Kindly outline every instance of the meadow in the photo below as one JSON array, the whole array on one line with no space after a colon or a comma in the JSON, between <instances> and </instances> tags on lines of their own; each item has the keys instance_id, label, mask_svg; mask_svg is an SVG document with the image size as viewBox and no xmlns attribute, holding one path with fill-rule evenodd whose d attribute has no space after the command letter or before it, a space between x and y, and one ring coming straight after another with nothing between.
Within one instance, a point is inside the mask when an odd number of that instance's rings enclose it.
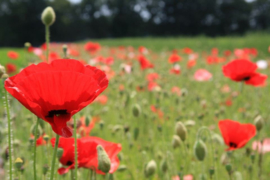
<instances>
[{"instance_id":1,"label":"meadow","mask_svg":"<svg viewBox=\"0 0 270 180\"><path fill-rule=\"evenodd\" d=\"M196 37L140 38L106 39L95 40L73 43L67 43L67 57L101 69L106 73L109 80L108 88L92 103L72 117L78 121L89 120L88 126L92 125L90 135L112 142L120 144L122 148L118 155L120 162L118 169L112 174L92 176L90 168L78 168L78 179L107 179L124 180L128 179L137 180L145 179L160 180L178 179L193 180L213 179L220 180L232 179L237 180L267 180L270 176L270 156L265 142L265 151L254 148L254 144L270 137L269 124L270 99L269 97L270 87L267 81L263 87L256 87L233 81L223 75L222 66L235 59L246 58L252 61L264 60L269 64L269 47L270 37L265 33L251 33L241 37L236 36L211 38L202 36ZM18 169L14 164L13 171L14 177L20 180L33 180L33 150L34 146L33 127L37 120L36 116L19 103L16 99L9 94L12 125L13 163L20 157L24 162ZM263 127L244 147L230 151L226 151L227 147L218 126L219 120L229 119L244 123L252 123L259 119L263 121ZM16 64L16 70L10 73L10 77L16 74L23 68L32 63L44 62L45 50L39 47L42 53L38 55L33 51L29 52L27 47L21 48L0 48L0 55L1 59L0 64L4 66L8 63ZM50 167L53 148L49 140L56 136L49 124L40 119L39 134L48 135L48 140L41 139L41 144L36 147L37 153L36 157L37 179L49 179L50 172L45 171ZM2 118L0 122L0 147L2 158L0 164L3 168L0 177L8 180L8 131L3 98L0 110ZM64 43L51 43L49 52L54 54L49 56L51 61L65 57L62 47ZM196 79L194 75L198 69L204 69L211 73L211 77L204 79ZM88 41L99 43L101 48L93 52L85 51L85 45ZM142 70L138 59L141 55L154 65L154 67ZM184 130L185 138L180 141L177 135L176 125L179 121L185 126ZM55 172L54 180L73 179L74 170L70 170L67 174L60 175ZM181 57L180 61L173 63L167 61L173 53ZM85 136L84 129L80 129L81 124L77 123L77 134L78 138ZM196 156L196 144L200 138L204 145ZM10 51L16 52L19 56L16 60L7 56ZM267 68L256 70L261 73L269 76L269 65ZM189 60L195 60L196 64L188 66ZM56 169L63 167L56 159ZM1 88L1 96L4 96L3 82ZM256 53L251 52L250 48L256 48ZM198 159L202 152L203 160ZM74 127L71 119L69 126ZM209 57L214 59L212 63Z\"/></svg>"}]
</instances>

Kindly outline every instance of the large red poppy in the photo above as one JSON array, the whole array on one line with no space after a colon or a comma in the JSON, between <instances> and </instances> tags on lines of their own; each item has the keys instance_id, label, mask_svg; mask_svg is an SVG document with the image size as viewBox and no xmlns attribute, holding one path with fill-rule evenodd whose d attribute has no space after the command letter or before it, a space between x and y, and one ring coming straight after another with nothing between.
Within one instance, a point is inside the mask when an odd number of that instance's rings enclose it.
<instances>
[{"instance_id":1,"label":"large red poppy","mask_svg":"<svg viewBox=\"0 0 270 180\"><path fill-rule=\"evenodd\" d=\"M231 80L239 82L244 80L245 84L256 86L260 86L264 85L265 81L267 78L267 76L256 72L257 68L257 65L254 63L248 60L244 59L237 59L228 63L227 65L223 66L223 72L224 76L229 77Z\"/></svg>"},{"instance_id":2,"label":"large red poppy","mask_svg":"<svg viewBox=\"0 0 270 180\"><path fill-rule=\"evenodd\" d=\"M140 55L138 58L138 60L140 64L142 70L150 68L153 68L154 66L151 62L147 60L144 56Z\"/></svg>"},{"instance_id":3,"label":"large red poppy","mask_svg":"<svg viewBox=\"0 0 270 180\"><path fill-rule=\"evenodd\" d=\"M94 170L99 174L106 174L99 170L98 169L98 159L96 146L100 145L103 147L111 161L111 168L109 172L110 173L114 173L117 169L119 165L119 160L117 156L117 155L121 150L121 144L118 144L106 141L100 138L96 137L85 137L77 139L77 147L78 157L77 161L78 163L78 167L87 168ZM60 159L60 163L65 166L69 166L65 168L63 167L57 170L59 174L63 174L67 173L70 169L74 169L75 164L74 159L74 138L64 138L60 137L58 147L63 149L63 153L61 158ZM51 141L52 146L54 147L55 143L55 138L52 138Z\"/></svg>"},{"instance_id":4,"label":"large red poppy","mask_svg":"<svg viewBox=\"0 0 270 180\"><path fill-rule=\"evenodd\" d=\"M244 147L247 142L253 137L256 135L256 127L252 124L242 124L236 121L235 121L227 119L219 121L219 128L223 137L225 144L230 147L226 150L233 150Z\"/></svg>"},{"instance_id":5,"label":"large red poppy","mask_svg":"<svg viewBox=\"0 0 270 180\"><path fill-rule=\"evenodd\" d=\"M106 89L108 85L108 81L104 72L94 67L88 65L84 65L77 60L65 59L58 60L54 60L51 64L44 63L40 63L37 65L31 65L26 68L16 75L7 79L5 82L5 86L6 90L34 114L51 124L53 131L61 136L68 137L72 136L72 131L67 127L66 122L70 120L71 116L78 112L93 101L98 95Z\"/></svg>"},{"instance_id":6,"label":"large red poppy","mask_svg":"<svg viewBox=\"0 0 270 180\"><path fill-rule=\"evenodd\" d=\"M89 53L94 53L100 50L101 48L100 44L98 43L91 42L87 42L84 47L85 50L91 52Z\"/></svg>"}]
</instances>

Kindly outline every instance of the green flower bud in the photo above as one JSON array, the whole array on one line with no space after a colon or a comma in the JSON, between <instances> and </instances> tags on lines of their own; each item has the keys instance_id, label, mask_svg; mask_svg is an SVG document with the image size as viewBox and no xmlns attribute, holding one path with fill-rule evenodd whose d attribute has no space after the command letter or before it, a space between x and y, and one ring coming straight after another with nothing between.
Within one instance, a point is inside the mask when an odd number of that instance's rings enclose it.
<instances>
[{"instance_id":1,"label":"green flower bud","mask_svg":"<svg viewBox=\"0 0 270 180\"><path fill-rule=\"evenodd\" d=\"M232 170L232 168L231 164L226 164L225 167L227 172L230 174Z\"/></svg>"},{"instance_id":2,"label":"green flower bud","mask_svg":"<svg viewBox=\"0 0 270 180\"><path fill-rule=\"evenodd\" d=\"M49 166L48 165L44 165L42 171L43 171L43 175L46 175L49 169Z\"/></svg>"},{"instance_id":3,"label":"green flower bud","mask_svg":"<svg viewBox=\"0 0 270 180\"><path fill-rule=\"evenodd\" d=\"M218 134L214 134L216 133L212 134L212 141L215 143L222 145L224 144L223 138Z\"/></svg>"},{"instance_id":4,"label":"green flower bud","mask_svg":"<svg viewBox=\"0 0 270 180\"><path fill-rule=\"evenodd\" d=\"M56 16L54 11L52 7L48 7L44 9L42 13L41 19L44 25L49 26L50 26L55 22Z\"/></svg>"},{"instance_id":5,"label":"green flower bud","mask_svg":"<svg viewBox=\"0 0 270 180\"><path fill-rule=\"evenodd\" d=\"M181 143L181 140L179 136L175 135L173 136L172 145L174 149L178 147L180 147Z\"/></svg>"},{"instance_id":6,"label":"green flower bud","mask_svg":"<svg viewBox=\"0 0 270 180\"><path fill-rule=\"evenodd\" d=\"M91 121L91 117L90 116L86 116L85 123L86 126L88 127Z\"/></svg>"},{"instance_id":7,"label":"green flower bud","mask_svg":"<svg viewBox=\"0 0 270 180\"><path fill-rule=\"evenodd\" d=\"M15 166L19 171L20 169L21 168L23 164L23 160L21 158L17 158L15 161Z\"/></svg>"},{"instance_id":8,"label":"green flower bud","mask_svg":"<svg viewBox=\"0 0 270 180\"><path fill-rule=\"evenodd\" d=\"M168 169L168 164L166 160L167 159L164 159L161 161L160 168L163 173L166 173Z\"/></svg>"},{"instance_id":9,"label":"green flower bud","mask_svg":"<svg viewBox=\"0 0 270 180\"><path fill-rule=\"evenodd\" d=\"M111 166L111 162L109 157L108 156L108 155L104 149L101 145L99 145L97 146L98 158L98 169L105 173L108 173L110 170Z\"/></svg>"},{"instance_id":10,"label":"green flower bud","mask_svg":"<svg viewBox=\"0 0 270 180\"><path fill-rule=\"evenodd\" d=\"M48 135L44 135L43 138L46 142L47 144L49 140L49 136Z\"/></svg>"},{"instance_id":11,"label":"green flower bud","mask_svg":"<svg viewBox=\"0 0 270 180\"><path fill-rule=\"evenodd\" d=\"M263 128L264 122L263 118L259 115L259 116L256 117L254 121L254 125L256 126L257 131L259 131Z\"/></svg>"},{"instance_id":12,"label":"green flower bud","mask_svg":"<svg viewBox=\"0 0 270 180\"><path fill-rule=\"evenodd\" d=\"M196 158L200 161L203 161L207 154L207 148L205 144L202 140L197 140L194 145L194 154Z\"/></svg>"},{"instance_id":13,"label":"green flower bud","mask_svg":"<svg viewBox=\"0 0 270 180\"><path fill-rule=\"evenodd\" d=\"M148 177L152 176L155 172L157 168L157 165L155 161L154 160L150 160L152 161L148 162L145 168L145 172L144 170L145 174L145 176Z\"/></svg>"},{"instance_id":14,"label":"green flower bud","mask_svg":"<svg viewBox=\"0 0 270 180\"><path fill-rule=\"evenodd\" d=\"M209 171L210 176L211 178L214 174L215 172L215 169L214 168L210 168Z\"/></svg>"},{"instance_id":15,"label":"green flower bud","mask_svg":"<svg viewBox=\"0 0 270 180\"><path fill-rule=\"evenodd\" d=\"M139 116L141 113L141 107L137 104L135 104L132 109L133 116L135 117L139 117Z\"/></svg>"},{"instance_id":16,"label":"green flower bud","mask_svg":"<svg viewBox=\"0 0 270 180\"><path fill-rule=\"evenodd\" d=\"M127 169L126 165L120 165L117 170L118 172L122 172L126 170Z\"/></svg>"},{"instance_id":17,"label":"green flower bud","mask_svg":"<svg viewBox=\"0 0 270 180\"><path fill-rule=\"evenodd\" d=\"M139 135L139 128L135 128L134 131L134 140L138 140L137 139Z\"/></svg>"},{"instance_id":18,"label":"green flower bud","mask_svg":"<svg viewBox=\"0 0 270 180\"><path fill-rule=\"evenodd\" d=\"M180 140L185 141L187 134L187 130L185 126L182 122L177 122L175 126L175 131L176 135L177 135L182 139Z\"/></svg>"},{"instance_id":19,"label":"green flower bud","mask_svg":"<svg viewBox=\"0 0 270 180\"><path fill-rule=\"evenodd\" d=\"M0 78L2 78L2 76L6 73L5 68L5 67L0 65Z\"/></svg>"},{"instance_id":20,"label":"green flower bud","mask_svg":"<svg viewBox=\"0 0 270 180\"><path fill-rule=\"evenodd\" d=\"M59 160L62 156L63 154L63 152L64 152L62 148L58 148L57 151L57 156Z\"/></svg>"},{"instance_id":21,"label":"green flower bud","mask_svg":"<svg viewBox=\"0 0 270 180\"><path fill-rule=\"evenodd\" d=\"M42 130L39 125L38 125L37 129L38 128L36 133L36 124L33 124L31 127L31 135L32 133L35 137L36 134L37 138L42 134Z\"/></svg>"}]
</instances>

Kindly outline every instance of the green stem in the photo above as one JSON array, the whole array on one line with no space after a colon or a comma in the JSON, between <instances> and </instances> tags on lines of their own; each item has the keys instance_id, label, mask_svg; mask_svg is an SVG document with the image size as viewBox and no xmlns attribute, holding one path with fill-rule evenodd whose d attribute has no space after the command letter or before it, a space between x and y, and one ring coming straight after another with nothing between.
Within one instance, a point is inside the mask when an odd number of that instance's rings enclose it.
<instances>
[{"instance_id":1,"label":"green stem","mask_svg":"<svg viewBox=\"0 0 270 180\"><path fill-rule=\"evenodd\" d=\"M35 128L34 141L33 145L34 147L33 146L34 155L33 166L34 176L34 180L38 179L36 177L36 148L37 134L38 130L39 118L37 118L37 120Z\"/></svg>"},{"instance_id":2,"label":"green stem","mask_svg":"<svg viewBox=\"0 0 270 180\"><path fill-rule=\"evenodd\" d=\"M12 167L13 167L12 164L12 145L11 130L11 122L10 111L8 99L8 94L6 90L5 93L5 101L6 111L8 123L8 136L9 152L9 179L12 180L13 180Z\"/></svg>"},{"instance_id":3,"label":"green stem","mask_svg":"<svg viewBox=\"0 0 270 180\"><path fill-rule=\"evenodd\" d=\"M49 30L49 26L47 25L45 25L45 31L46 45L46 58L48 64L49 62L49 37L50 33Z\"/></svg>"},{"instance_id":4,"label":"green stem","mask_svg":"<svg viewBox=\"0 0 270 180\"><path fill-rule=\"evenodd\" d=\"M59 136L60 135L56 134L56 138L55 145L53 153L53 156L51 166L51 171L50 180L53 180L54 176L54 172L55 162L57 151L58 146L59 142Z\"/></svg>"},{"instance_id":5,"label":"green stem","mask_svg":"<svg viewBox=\"0 0 270 180\"><path fill-rule=\"evenodd\" d=\"M74 174L75 174L74 176L74 180L77 180L77 171L78 165L77 158L78 160L77 155L78 157L77 148L77 129L76 125L77 125L76 119L74 116L74 128L73 126L74 130L73 129L74 133L73 131L74 135L74 147L75 147L74 149L75 153L74 151L75 155L75 161L74 159L75 163L75 167Z\"/></svg>"},{"instance_id":6,"label":"green stem","mask_svg":"<svg viewBox=\"0 0 270 180\"><path fill-rule=\"evenodd\" d=\"M210 140L212 154L211 152L212 155L213 161L213 167L215 171L216 177L218 180L218 173L216 167L215 155L213 154L215 153L214 150L212 138L211 133L209 129L206 127L205 126L201 127L198 131L197 135L197 139L200 139L200 135L203 130L206 130L208 133Z\"/></svg>"}]
</instances>

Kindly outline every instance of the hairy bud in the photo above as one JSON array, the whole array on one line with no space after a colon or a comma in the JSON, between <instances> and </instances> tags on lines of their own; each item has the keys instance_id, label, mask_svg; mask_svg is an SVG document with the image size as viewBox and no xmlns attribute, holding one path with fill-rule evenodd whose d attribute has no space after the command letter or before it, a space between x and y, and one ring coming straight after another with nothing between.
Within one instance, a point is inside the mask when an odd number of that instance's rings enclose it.
<instances>
[{"instance_id":1,"label":"hairy bud","mask_svg":"<svg viewBox=\"0 0 270 180\"><path fill-rule=\"evenodd\" d=\"M41 19L44 25L49 26L50 26L55 22L56 16L54 11L52 7L48 7L44 9L42 13Z\"/></svg>"},{"instance_id":2,"label":"hairy bud","mask_svg":"<svg viewBox=\"0 0 270 180\"><path fill-rule=\"evenodd\" d=\"M110 170L111 166L111 162L108 156L108 155L104 149L101 145L99 145L97 146L98 158L98 169L105 173L108 173Z\"/></svg>"}]
</instances>

